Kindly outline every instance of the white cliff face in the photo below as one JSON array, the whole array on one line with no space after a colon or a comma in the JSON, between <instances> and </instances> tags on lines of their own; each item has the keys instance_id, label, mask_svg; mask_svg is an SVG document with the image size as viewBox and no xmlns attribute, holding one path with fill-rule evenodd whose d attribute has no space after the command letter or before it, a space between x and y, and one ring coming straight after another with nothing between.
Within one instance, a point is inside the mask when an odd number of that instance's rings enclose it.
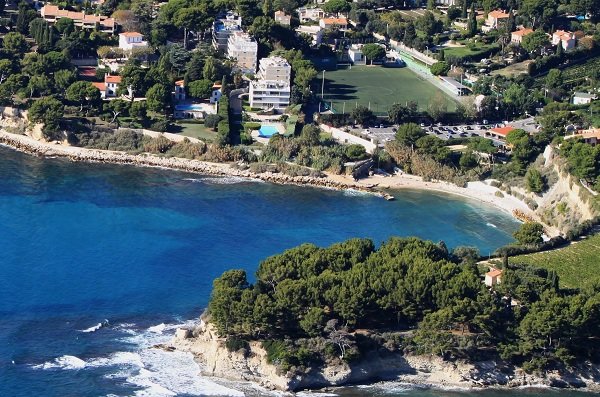
<instances>
[{"instance_id":1,"label":"white cliff face","mask_svg":"<svg viewBox=\"0 0 600 397\"><path fill-rule=\"evenodd\" d=\"M207 325L202 322L195 330L178 329L172 344L179 350L190 351L202 363L203 375L213 376L233 380L254 382L268 389L288 390L291 379L284 374L280 374L277 368L267 362L267 353L261 346L260 342L250 342L250 351L247 355L243 351L229 352L225 345L225 339L218 337L215 329L211 325Z\"/></svg>"},{"instance_id":2,"label":"white cliff face","mask_svg":"<svg viewBox=\"0 0 600 397\"><path fill-rule=\"evenodd\" d=\"M551 386L563 388L583 388L594 391L600 390L600 370L595 366L590 366L568 374L549 372L543 376L529 375L519 369L492 361L480 362L472 364L463 361L449 362L434 356L415 356L398 353L381 357L374 352L372 356L352 365L342 364L329 365L319 369L309 369L303 374L283 373L275 366L267 362L267 354L258 341L249 342L249 351L229 352L225 345L225 338L219 338L213 326L202 323L193 330L178 329L171 345L178 350L191 352L200 363L203 370L201 374L237 381L250 381L268 389L294 391L352 384L368 384L386 380L392 380L431 387L472 388L480 388L490 386L514 387L527 386Z\"/></svg>"}]
</instances>

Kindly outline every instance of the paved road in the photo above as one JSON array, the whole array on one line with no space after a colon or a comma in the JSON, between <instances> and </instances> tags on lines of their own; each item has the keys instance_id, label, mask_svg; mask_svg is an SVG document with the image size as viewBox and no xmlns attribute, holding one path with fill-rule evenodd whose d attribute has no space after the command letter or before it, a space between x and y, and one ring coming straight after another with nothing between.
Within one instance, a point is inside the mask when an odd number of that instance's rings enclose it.
<instances>
[{"instance_id":1,"label":"paved road","mask_svg":"<svg viewBox=\"0 0 600 397\"><path fill-rule=\"evenodd\" d=\"M233 114L242 114L242 101L239 97L240 95L245 93L247 92L247 88L241 88L243 89L238 89L230 91L230 107L232 110Z\"/></svg>"}]
</instances>

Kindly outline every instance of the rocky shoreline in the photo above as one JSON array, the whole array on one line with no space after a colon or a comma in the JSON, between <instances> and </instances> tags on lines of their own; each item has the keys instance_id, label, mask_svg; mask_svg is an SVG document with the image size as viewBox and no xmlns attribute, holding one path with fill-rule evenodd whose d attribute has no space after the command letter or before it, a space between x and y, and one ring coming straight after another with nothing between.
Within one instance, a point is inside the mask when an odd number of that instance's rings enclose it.
<instances>
[{"instance_id":1,"label":"rocky shoreline","mask_svg":"<svg viewBox=\"0 0 600 397\"><path fill-rule=\"evenodd\" d=\"M168 168L188 172L217 176L231 176L255 179L278 184L306 186L339 190L352 189L377 195L389 199L389 194L376 190L376 186L335 180L327 177L293 176L277 173L257 173L247 170L234 168L231 164L217 163L173 157L163 157L146 153L142 154L131 154L123 152L83 148L63 145L59 143L54 144L38 141L28 136L13 134L0 129L0 143L20 152L41 157L63 157L73 161L154 167Z\"/></svg>"},{"instance_id":2,"label":"rocky shoreline","mask_svg":"<svg viewBox=\"0 0 600 397\"><path fill-rule=\"evenodd\" d=\"M434 356L415 356L398 353L382 357L376 354L355 364L337 364L318 369L310 369L300 375L296 373L283 373L275 366L267 362L267 354L259 342L250 342L248 351L230 352L225 345L225 339L218 337L213 327L201 321L195 328L178 329L170 344L156 347L168 350L177 350L192 353L202 369L201 375L216 377L233 381L251 382L267 389L291 392L359 384L368 385L384 381L394 381L427 388L474 390L488 388L549 387L567 389L577 389L596 392L600 392L600 368L591 365L568 373L549 372L541 376L528 374L516 367L492 361L469 363L465 361L448 362Z\"/></svg>"}]
</instances>

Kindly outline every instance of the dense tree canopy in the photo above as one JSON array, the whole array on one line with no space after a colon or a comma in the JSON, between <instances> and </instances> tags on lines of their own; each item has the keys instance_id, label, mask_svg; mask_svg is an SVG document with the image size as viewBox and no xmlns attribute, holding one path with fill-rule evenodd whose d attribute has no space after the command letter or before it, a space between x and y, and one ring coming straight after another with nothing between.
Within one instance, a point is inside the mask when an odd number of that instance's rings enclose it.
<instances>
[{"instance_id":1,"label":"dense tree canopy","mask_svg":"<svg viewBox=\"0 0 600 397\"><path fill-rule=\"evenodd\" d=\"M260 263L254 284L250 284L243 270L229 270L214 281L208 313L219 334L231 338L261 338L269 354L276 354L276 345L283 350L286 338L319 338L336 349L341 358L350 351L359 354L356 350L357 336L351 331L361 328L377 331L405 330L417 326L413 335L397 337L406 339L403 344L408 350L450 357L476 358L493 353L525 366L528 371L572 362L573 357L586 358L598 354L600 346L597 341L588 340L584 349L579 342L594 334L599 321L596 315L600 300L600 285L578 293L559 291L557 275L553 272L515 265L506 268L498 294L488 291L470 253L461 256L450 254L443 243L437 244L413 238L392 238L376 249L371 240L354 239L325 248L305 244L268 258ZM311 359L292 354L284 357L287 364ZM511 306L511 298L519 300L519 307Z\"/></svg>"}]
</instances>

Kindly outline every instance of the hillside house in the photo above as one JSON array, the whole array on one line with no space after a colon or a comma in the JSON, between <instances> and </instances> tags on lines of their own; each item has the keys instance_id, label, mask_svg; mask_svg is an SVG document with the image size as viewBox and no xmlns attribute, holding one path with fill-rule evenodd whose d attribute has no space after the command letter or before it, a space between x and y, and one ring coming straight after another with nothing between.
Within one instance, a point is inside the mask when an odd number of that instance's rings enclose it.
<instances>
[{"instance_id":1,"label":"hillside house","mask_svg":"<svg viewBox=\"0 0 600 397\"><path fill-rule=\"evenodd\" d=\"M572 100L572 104L575 105L583 105L590 104L592 101L597 99L597 95L595 94L583 92L575 92L573 95Z\"/></svg>"},{"instance_id":2,"label":"hillside house","mask_svg":"<svg viewBox=\"0 0 600 397\"><path fill-rule=\"evenodd\" d=\"M319 24L319 25L322 29L329 30L334 29L343 30L347 30L348 26L348 23L346 18L341 17L339 18L324 18L320 19Z\"/></svg>"},{"instance_id":3,"label":"hillside house","mask_svg":"<svg viewBox=\"0 0 600 397\"><path fill-rule=\"evenodd\" d=\"M505 140L507 135L512 131L516 129L515 128L511 126L507 126L503 127L498 127L488 130L489 135L493 138L496 139Z\"/></svg>"},{"instance_id":4,"label":"hillside house","mask_svg":"<svg viewBox=\"0 0 600 397\"><path fill-rule=\"evenodd\" d=\"M124 32L119 34L119 48L127 52L132 50L135 48L144 48L148 46L148 42L143 40L143 34L136 32Z\"/></svg>"},{"instance_id":5,"label":"hillside house","mask_svg":"<svg viewBox=\"0 0 600 397\"><path fill-rule=\"evenodd\" d=\"M311 21L318 21L326 16L324 12L321 8L309 8L303 7L296 10L298 14L299 18L301 24Z\"/></svg>"},{"instance_id":6,"label":"hillside house","mask_svg":"<svg viewBox=\"0 0 600 397\"><path fill-rule=\"evenodd\" d=\"M94 82L92 83L100 92L102 99L107 99L117 97L117 91L121 82L121 76L114 76L107 73L104 77L104 82Z\"/></svg>"},{"instance_id":7,"label":"hillside house","mask_svg":"<svg viewBox=\"0 0 600 397\"><path fill-rule=\"evenodd\" d=\"M594 146L600 142L600 128L592 128L585 130L580 130L570 135L566 135L563 139L582 139L584 142Z\"/></svg>"},{"instance_id":8,"label":"hillside house","mask_svg":"<svg viewBox=\"0 0 600 397\"><path fill-rule=\"evenodd\" d=\"M553 33L552 38L552 45L556 46L560 43L565 51L568 51L575 48L577 40L575 33L567 31L562 30L558 30Z\"/></svg>"},{"instance_id":9,"label":"hillside house","mask_svg":"<svg viewBox=\"0 0 600 397\"><path fill-rule=\"evenodd\" d=\"M485 277L484 282L486 286L491 287L501 283L503 270L498 269L491 266L490 271L488 271L485 275Z\"/></svg>"},{"instance_id":10,"label":"hillside house","mask_svg":"<svg viewBox=\"0 0 600 397\"><path fill-rule=\"evenodd\" d=\"M285 26L290 26L291 22L291 15L286 14L284 11L279 10L274 13L274 21L278 23Z\"/></svg>"},{"instance_id":11,"label":"hillside house","mask_svg":"<svg viewBox=\"0 0 600 397\"><path fill-rule=\"evenodd\" d=\"M527 28L522 28L518 30L511 33L511 43L516 45L520 45L524 37L532 33L533 33L533 29Z\"/></svg>"},{"instance_id":12,"label":"hillside house","mask_svg":"<svg viewBox=\"0 0 600 397\"><path fill-rule=\"evenodd\" d=\"M501 25L507 22L510 14L504 12L500 10L494 10L489 13L484 25L482 27L482 32L487 32L494 29L498 29Z\"/></svg>"},{"instance_id":13,"label":"hillside house","mask_svg":"<svg viewBox=\"0 0 600 397\"><path fill-rule=\"evenodd\" d=\"M295 29L297 35L301 35L304 34L310 36L311 40L311 46L317 47L321 45L323 36L323 30L320 26L316 25L301 25Z\"/></svg>"}]
</instances>

